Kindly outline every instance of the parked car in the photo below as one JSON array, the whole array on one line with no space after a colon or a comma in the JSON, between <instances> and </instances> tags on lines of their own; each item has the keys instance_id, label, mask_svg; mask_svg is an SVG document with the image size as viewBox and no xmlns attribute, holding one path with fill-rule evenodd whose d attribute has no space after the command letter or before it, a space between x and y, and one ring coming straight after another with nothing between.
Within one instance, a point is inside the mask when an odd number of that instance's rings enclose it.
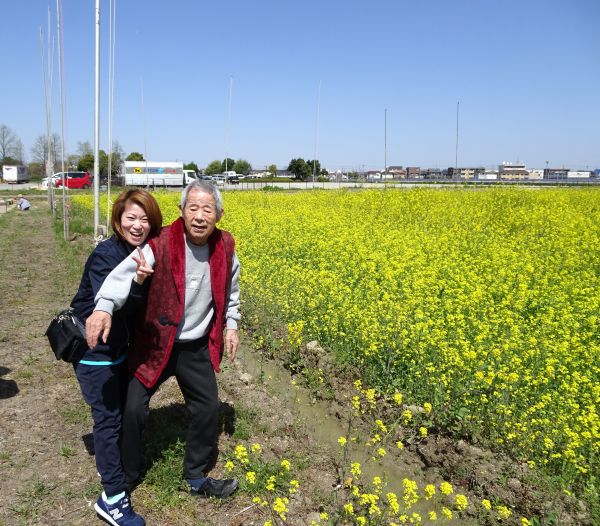
<instances>
[{"instance_id":1,"label":"parked car","mask_svg":"<svg viewBox=\"0 0 600 526\"><path fill-rule=\"evenodd\" d=\"M86 189L90 187L92 183L88 172L65 172L65 179L66 187L70 189ZM58 176L54 185L58 188L62 186L62 172L54 175Z\"/></svg>"},{"instance_id":2,"label":"parked car","mask_svg":"<svg viewBox=\"0 0 600 526\"><path fill-rule=\"evenodd\" d=\"M48 187L48 182L49 178L48 177L44 177L42 180L41 185L42 189L47 189ZM53 186L56 187L56 182L60 175L56 174L51 177Z\"/></svg>"},{"instance_id":3,"label":"parked car","mask_svg":"<svg viewBox=\"0 0 600 526\"><path fill-rule=\"evenodd\" d=\"M214 175L212 179L214 184L218 186L224 186L225 184L225 176L219 175Z\"/></svg>"}]
</instances>

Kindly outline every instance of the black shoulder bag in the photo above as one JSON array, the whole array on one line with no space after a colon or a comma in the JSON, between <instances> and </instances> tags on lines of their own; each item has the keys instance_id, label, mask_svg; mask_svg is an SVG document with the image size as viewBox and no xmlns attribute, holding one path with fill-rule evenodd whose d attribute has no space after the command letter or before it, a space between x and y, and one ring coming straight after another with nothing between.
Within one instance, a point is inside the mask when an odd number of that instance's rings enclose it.
<instances>
[{"instance_id":1,"label":"black shoulder bag","mask_svg":"<svg viewBox=\"0 0 600 526\"><path fill-rule=\"evenodd\" d=\"M78 362L82 357L88 347L85 337L85 327L75 315L72 309L68 308L57 314L52 320L45 334L48 338L51 347L57 359L61 359L67 362Z\"/></svg>"}]
</instances>

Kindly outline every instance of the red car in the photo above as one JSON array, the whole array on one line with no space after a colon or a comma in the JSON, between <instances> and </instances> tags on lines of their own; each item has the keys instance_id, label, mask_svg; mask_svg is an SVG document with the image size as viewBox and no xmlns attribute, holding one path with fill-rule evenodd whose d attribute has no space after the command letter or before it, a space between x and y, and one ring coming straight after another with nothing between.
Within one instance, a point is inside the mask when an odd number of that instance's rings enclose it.
<instances>
[{"instance_id":1,"label":"red car","mask_svg":"<svg viewBox=\"0 0 600 526\"><path fill-rule=\"evenodd\" d=\"M65 179L66 187L70 189L88 189L91 185L91 180L88 172L65 172ZM59 176L56 180L55 185L57 188L62 186L62 172L54 175Z\"/></svg>"}]
</instances>

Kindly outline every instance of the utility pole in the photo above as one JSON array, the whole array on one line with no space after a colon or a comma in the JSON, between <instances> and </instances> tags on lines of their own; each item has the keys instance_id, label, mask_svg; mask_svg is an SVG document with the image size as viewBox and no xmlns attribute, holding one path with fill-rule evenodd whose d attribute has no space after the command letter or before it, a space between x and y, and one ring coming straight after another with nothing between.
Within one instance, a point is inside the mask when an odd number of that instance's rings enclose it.
<instances>
[{"instance_id":1,"label":"utility pole","mask_svg":"<svg viewBox=\"0 0 600 526\"><path fill-rule=\"evenodd\" d=\"M458 100L457 104L456 115L456 137L455 158L455 177L456 177L458 162L458 154L459 132L459 106L460 102Z\"/></svg>"},{"instance_id":2,"label":"utility pole","mask_svg":"<svg viewBox=\"0 0 600 526\"><path fill-rule=\"evenodd\" d=\"M384 174L387 173L387 108L385 108L384 113Z\"/></svg>"}]
</instances>

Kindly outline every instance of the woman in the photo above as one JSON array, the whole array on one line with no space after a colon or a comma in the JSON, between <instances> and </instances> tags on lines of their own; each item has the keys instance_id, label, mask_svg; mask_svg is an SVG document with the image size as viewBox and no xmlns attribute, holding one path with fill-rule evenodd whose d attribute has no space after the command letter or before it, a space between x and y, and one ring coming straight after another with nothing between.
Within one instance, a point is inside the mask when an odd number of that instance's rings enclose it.
<instances>
[{"instance_id":1,"label":"woman","mask_svg":"<svg viewBox=\"0 0 600 526\"><path fill-rule=\"evenodd\" d=\"M97 471L101 478L104 491L95 504L95 509L99 518L114 526L144 526L145 520L133 511L126 489L125 477L122 469L119 442L122 410L128 373L126 360L129 336L129 325L133 317L133 311L142 286L133 282L129 303L114 315L111 332L105 343L101 341L93 348L88 349L80 361L73 366L84 398L91 408L94 423L93 432ZM87 260L78 291L71 304L76 316L83 324L94 309L94 299L105 278L120 262L142 246L148 238L158 235L162 225L162 216L158 204L152 195L142 189L133 189L122 192L113 205L111 223L114 234L111 238L99 244Z\"/></svg>"}]
</instances>

